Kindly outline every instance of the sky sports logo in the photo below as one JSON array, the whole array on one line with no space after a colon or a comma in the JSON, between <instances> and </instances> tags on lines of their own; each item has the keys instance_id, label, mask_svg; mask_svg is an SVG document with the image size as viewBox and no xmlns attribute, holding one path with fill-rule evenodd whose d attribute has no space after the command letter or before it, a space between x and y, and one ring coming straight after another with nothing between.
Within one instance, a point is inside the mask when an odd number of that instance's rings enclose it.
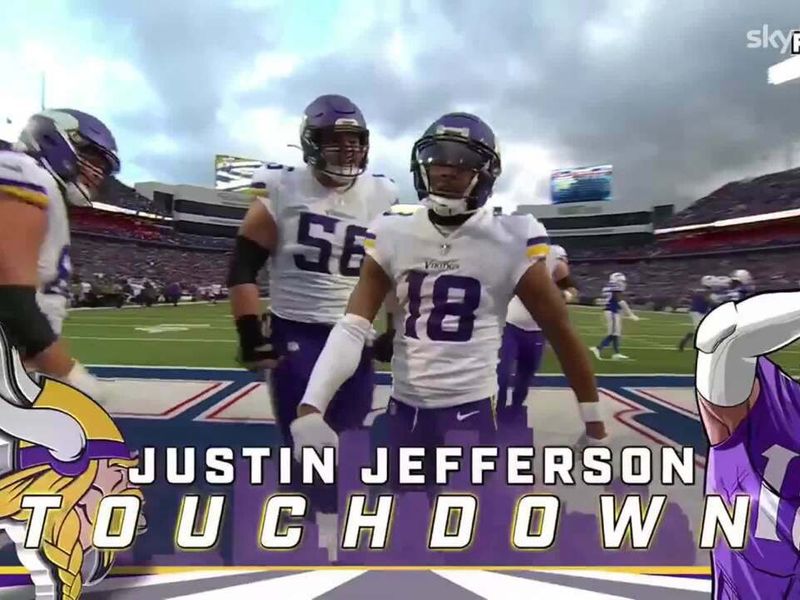
<instances>
[{"instance_id":1,"label":"sky sports logo","mask_svg":"<svg viewBox=\"0 0 800 600\"><path fill-rule=\"evenodd\" d=\"M760 30L751 30L747 32L747 48L759 48L763 49L770 48L779 50L781 54L785 54L790 53L796 55L800 55L800 30L788 31L774 30L770 30L769 26L765 24Z\"/></svg>"}]
</instances>

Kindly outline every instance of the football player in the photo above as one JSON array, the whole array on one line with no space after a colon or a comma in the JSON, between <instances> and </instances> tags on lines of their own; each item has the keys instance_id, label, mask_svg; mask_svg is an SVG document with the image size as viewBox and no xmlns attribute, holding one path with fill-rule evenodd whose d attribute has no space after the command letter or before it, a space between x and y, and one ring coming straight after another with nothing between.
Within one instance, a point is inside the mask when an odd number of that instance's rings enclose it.
<instances>
[{"instance_id":1,"label":"football player","mask_svg":"<svg viewBox=\"0 0 800 600\"><path fill-rule=\"evenodd\" d=\"M116 142L110 130L97 118L73 109L46 110L31 117L12 150L0 151L0 222L2 226L0 237L0 322L23 356L28 367L78 388L98 402L104 402L107 391L70 353L60 335L67 310L72 266L70 260L70 237L67 204L87 206L106 178L119 171L120 165Z\"/></svg>"},{"instance_id":2,"label":"football player","mask_svg":"<svg viewBox=\"0 0 800 600\"><path fill-rule=\"evenodd\" d=\"M337 322L315 366L292 428L296 445L319 448L336 444L337 434L325 418L333 393L356 371L375 316L387 294L395 292L401 310L395 317L394 355L392 360L393 388L386 414L389 446L435 447L441 445L448 430L478 430L482 441L492 440L495 430L494 398L498 389L496 367L508 303L515 294L539 324L552 345L575 392L588 436L600 440L607 434L599 409L597 386L588 356L569 321L566 305L543 260L549 250L545 228L533 217L495 215L485 205L502 168L493 130L477 116L453 112L436 120L413 147L411 167L420 199L427 208L409 215L389 214L380 217L371 225L361 277L349 300L346 315Z\"/></svg>"},{"instance_id":3,"label":"football player","mask_svg":"<svg viewBox=\"0 0 800 600\"><path fill-rule=\"evenodd\" d=\"M738 269L730 274L730 286L727 297L728 300L736 302L740 301L754 294L755 288L751 274L746 270L742 269Z\"/></svg>"},{"instance_id":4,"label":"football player","mask_svg":"<svg viewBox=\"0 0 800 600\"><path fill-rule=\"evenodd\" d=\"M678 345L678 349L683 352L686 346L693 338L696 330L703 318L711 309L715 305L713 292L717 279L715 276L707 275L701 278L701 284L699 288L694 290L692 294L689 313L692 323L692 330L686 334Z\"/></svg>"},{"instance_id":5,"label":"football player","mask_svg":"<svg viewBox=\"0 0 800 600\"><path fill-rule=\"evenodd\" d=\"M700 415L710 444L706 474L706 496L720 496L728 506L741 495L750 496L745 548L733 550L723 541L712 552L714 598L794 598L799 587L796 566L800 557L797 547L798 517L800 513L800 402L800 385L767 356L800 339L800 292L777 292L757 295L736 303L726 302L709 313L700 324L696 336L698 355L696 366L696 388Z\"/></svg>"},{"instance_id":6,"label":"football player","mask_svg":"<svg viewBox=\"0 0 800 600\"><path fill-rule=\"evenodd\" d=\"M398 201L395 182L381 175L366 175L370 134L361 111L351 100L339 95L323 95L307 106L302 122L300 136L305 169L268 164L254 173L250 187L257 200L251 204L236 239L227 282L239 340L241 361L252 370L270 369L270 383L276 419L287 445L293 445L290 428L313 367L358 280L368 223ZM325 415L337 431L361 426L372 405L374 383L371 350L364 349L355 368ZM321 538L336 534L336 494L317 498L321 544L333 541ZM269 258L270 284L269 332L265 331L256 277Z\"/></svg>"},{"instance_id":7,"label":"football player","mask_svg":"<svg viewBox=\"0 0 800 600\"><path fill-rule=\"evenodd\" d=\"M517 296L513 297L509 305L502 341L498 369L499 398L498 407L498 417L500 421L522 422L526 420L522 414L530 385L541 363L545 345L545 340L540 328ZM559 288L566 302L572 301L577 295L577 289L570 275L567 253L563 247L556 245L551 245L546 259L546 263L554 281ZM513 372L513 387L511 401L508 405L507 391Z\"/></svg>"},{"instance_id":8,"label":"football player","mask_svg":"<svg viewBox=\"0 0 800 600\"><path fill-rule=\"evenodd\" d=\"M604 314L607 326L607 336L597 345L589 348L598 360L602 360L601 354L603 349L611 343L613 350L612 359L617 360L629 358L620 352L620 344L622 336L622 316L624 315L633 320L638 321L639 317L633 313L628 304L623 298L627 283L626 277L623 273L615 272L610 275L608 284L602 289L602 297L604 304Z\"/></svg>"}]
</instances>

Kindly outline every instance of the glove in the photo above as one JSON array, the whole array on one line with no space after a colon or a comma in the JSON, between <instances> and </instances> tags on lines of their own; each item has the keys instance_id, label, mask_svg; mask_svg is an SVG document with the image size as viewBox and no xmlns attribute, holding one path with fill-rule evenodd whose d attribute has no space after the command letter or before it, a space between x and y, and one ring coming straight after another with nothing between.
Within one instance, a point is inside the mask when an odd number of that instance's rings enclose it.
<instances>
[{"instance_id":1,"label":"glove","mask_svg":"<svg viewBox=\"0 0 800 600\"><path fill-rule=\"evenodd\" d=\"M290 428L293 439L294 450L293 454L296 460L300 462L302 455L302 449L305 447L313 447L321 456L323 447L332 447L336 449L338 463L338 451L339 443L338 436L334 430L330 427L324 419L322 414L318 412L314 412L297 418L291 423Z\"/></svg>"},{"instance_id":2,"label":"glove","mask_svg":"<svg viewBox=\"0 0 800 600\"><path fill-rule=\"evenodd\" d=\"M265 314L259 318L255 315L247 315L240 317L236 320L236 326L239 339L239 352L237 361L251 371L257 371L274 368L280 357L272 341L269 331L269 317Z\"/></svg>"},{"instance_id":3,"label":"glove","mask_svg":"<svg viewBox=\"0 0 800 600\"><path fill-rule=\"evenodd\" d=\"M374 359L380 362L391 362L393 355L393 349L394 331L387 331L377 337L372 344Z\"/></svg>"},{"instance_id":4,"label":"glove","mask_svg":"<svg viewBox=\"0 0 800 600\"><path fill-rule=\"evenodd\" d=\"M630 319L631 318L634 321L638 321L641 319L636 315L631 315Z\"/></svg>"}]
</instances>

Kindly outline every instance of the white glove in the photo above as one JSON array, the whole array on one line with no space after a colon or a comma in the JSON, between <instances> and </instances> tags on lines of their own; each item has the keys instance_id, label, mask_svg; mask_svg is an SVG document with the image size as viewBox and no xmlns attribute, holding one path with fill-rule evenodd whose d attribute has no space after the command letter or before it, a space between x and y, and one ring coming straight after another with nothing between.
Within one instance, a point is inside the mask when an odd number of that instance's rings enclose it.
<instances>
[{"instance_id":1,"label":"white glove","mask_svg":"<svg viewBox=\"0 0 800 600\"><path fill-rule=\"evenodd\" d=\"M323 447L334 447L337 455L337 464L338 462L338 451L339 443L338 436L334 430L330 427L319 412L315 412L297 418L291 423L290 428L294 443L294 450L293 454L296 460L300 461L302 457L302 449L305 447L312 447L316 449L317 453L321 456Z\"/></svg>"},{"instance_id":2,"label":"white glove","mask_svg":"<svg viewBox=\"0 0 800 600\"><path fill-rule=\"evenodd\" d=\"M635 321L639 321L640 319L637 315L633 314L631 314L630 317L631 320Z\"/></svg>"}]
</instances>

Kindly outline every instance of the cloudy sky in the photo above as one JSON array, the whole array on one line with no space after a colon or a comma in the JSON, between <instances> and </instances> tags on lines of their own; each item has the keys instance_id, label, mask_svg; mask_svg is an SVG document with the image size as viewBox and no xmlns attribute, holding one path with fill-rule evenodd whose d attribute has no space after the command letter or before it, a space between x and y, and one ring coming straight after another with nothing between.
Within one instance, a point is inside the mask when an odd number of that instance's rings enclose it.
<instances>
[{"instance_id":1,"label":"cloudy sky","mask_svg":"<svg viewBox=\"0 0 800 600\"><path fill-rule=\"evenodd\" d=\"M3 0L3 35L0 41L0 137L16 135L25 118L40 107L40 73L45 72L47 106L69 106L95 113L111 125L120 145L124 165L121 179L127 183L146 180L213 185L213 159L216 152L296 164L302 159L288 144L297 143L299 116L309 100L322 93L346 94L362 107L373 133L372 167L393 176L412 199L408 161L412 142L432 119L451 110L472 110L491 124L500 138L505 170L493 202L506 205L547 202L549 172L555 168L611 162L615 168L615 197L626 205L686 202L729 180L800 164L800 85L767 86L765 69L785 57L777 47L748 48L748 31L768 32L774 41L800 24L797 0L508 0L491 3L487 0L169 0L130 2L99 0Z\"/></svg>"}]
</instances>

